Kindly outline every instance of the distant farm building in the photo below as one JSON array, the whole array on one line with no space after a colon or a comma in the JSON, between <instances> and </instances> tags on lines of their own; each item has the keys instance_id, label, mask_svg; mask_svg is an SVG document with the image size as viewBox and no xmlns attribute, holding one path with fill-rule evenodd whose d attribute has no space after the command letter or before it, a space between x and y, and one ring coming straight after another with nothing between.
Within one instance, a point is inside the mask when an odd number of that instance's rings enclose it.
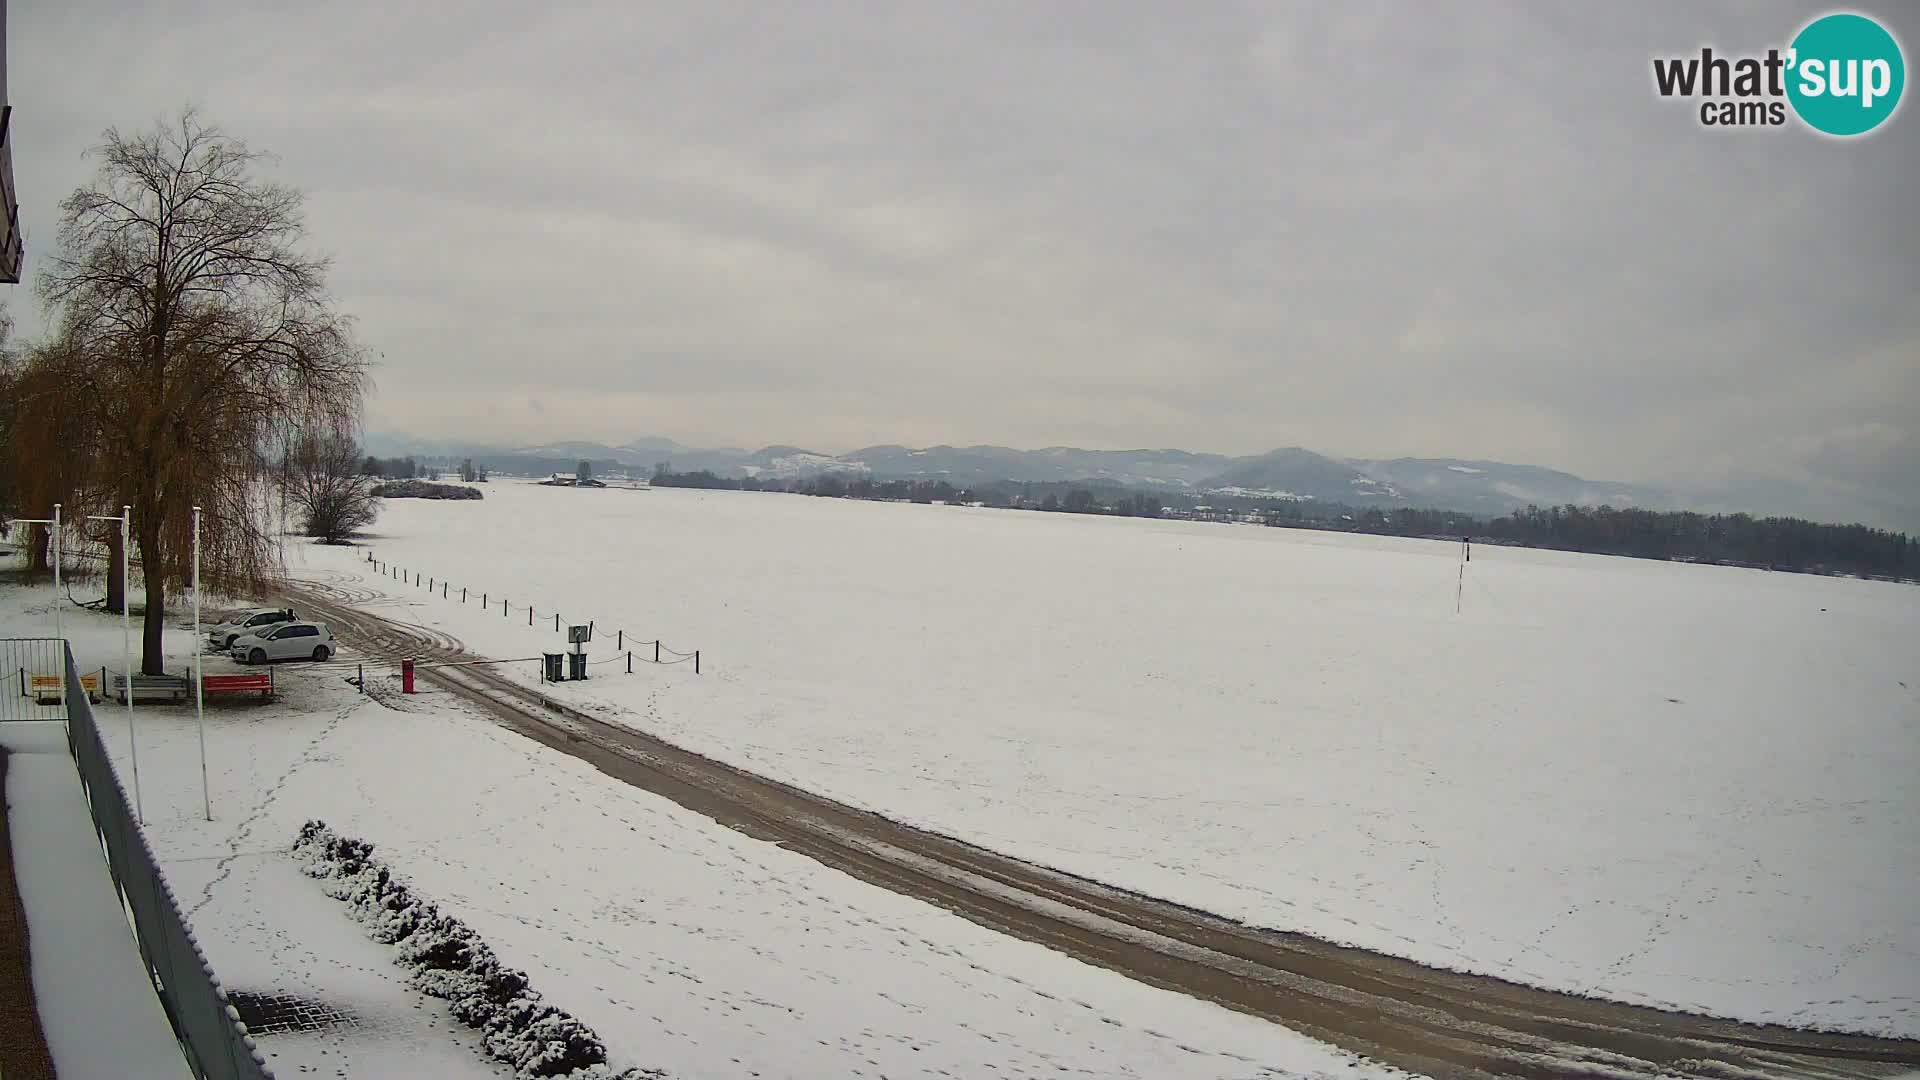
<instances>
[{"instance_id":1,"label":"distant farm building","mask_svg":"<svg viewBox=\"0 0 1920 1080\"><path fill-rule=\"evenodd\" d=\"M605 488L607 484L590 476L582 478L573 473L552 473L548 479L540 482L541 486L553 486L599 488Z\"/></svg>"}]
</instances>

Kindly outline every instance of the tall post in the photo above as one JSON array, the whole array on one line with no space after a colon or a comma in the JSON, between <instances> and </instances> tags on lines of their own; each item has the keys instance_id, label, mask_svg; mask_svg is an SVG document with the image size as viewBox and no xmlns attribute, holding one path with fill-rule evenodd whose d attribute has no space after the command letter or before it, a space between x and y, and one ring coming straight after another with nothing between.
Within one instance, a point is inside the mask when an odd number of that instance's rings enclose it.
<instances>
[{"instance_id":1,"label":"tall post","mask_svg":"<svg viewBox=\"0 0 1920 1080\"><path fill-rule=\"evenodd\" d=\"M53 580L57 602L52 606L55 640L63 640L62 607L57 601L59 596L61 583L61 566L59 549L60 519L61 504L55 503L52 518L44 519L32 519L16 518L15 523L29 526L42 525L48 528L48 543L53 549ZM66 702L64 669L60 673L60 702L64 716ZM27 694L26 667L21 667L20 672L22 696Z\"/></svg>"},{"instance_id":2,"label":"tall post","mask_svg":"<svg viewBox=\"0 0 1920 1080\"><path fill-rule=\"evenodd\" d=\"M210 790L207 761L204 719L203 666L204 644L201 638L201 584L200 577L201 547L200 540L201 508L195 505L192 510L193 532L192 563L194 668L196 715L203 786L203 806L206 821L211 821Z\"/></svg>"},{"instance_id":3,"label":"tall post","mask_svg":"<svg viewBox=\"0 0 1920 1080\"><path fill-rule=\"evenodd\" d=\"M130 586L131 539L130 534L131 506L123 504L121 519L122 543L123 661L126 671L126 699L132 769L136 799L136 822L144 826L143 802L141 797L134 718L134 681L131 669Z\"/></svg>"},{"instance_id":4,"label":"tall post","mask_svg":"<svg viewBox=\"0 0 1920 1080\"><path fill-rule=\"evenodd\" d=\"M143 806L140 787L136 737L134 723L134 680L131 668L130 591L129 565L131 560L130 537L131 506L123 505L123 514L117 517L109 515L89 515L90 519L97 520L118 521L121 529L122 579L123 665L125 669L123 689L126 703L130 754L134 786L136 817L137 823L144 825ZM103 673L102 690L107 690Z\"/></svg>"},{"instance_id":5,"label":"tall post","mask_svg":"<svg viewBox=\"0 0 1920 1080\"><path fill-rule=\"evenodd\" d=\"M62 617L63 605L58 602L62 592L62 523L62 504L55 503L53 509L50 543L53 548L53 580L56 596L54 610L55 632L56 638L64 638ZM63 671L61 680L63 713L65 702L65 680Z\"/></svg>"}]
</instances>

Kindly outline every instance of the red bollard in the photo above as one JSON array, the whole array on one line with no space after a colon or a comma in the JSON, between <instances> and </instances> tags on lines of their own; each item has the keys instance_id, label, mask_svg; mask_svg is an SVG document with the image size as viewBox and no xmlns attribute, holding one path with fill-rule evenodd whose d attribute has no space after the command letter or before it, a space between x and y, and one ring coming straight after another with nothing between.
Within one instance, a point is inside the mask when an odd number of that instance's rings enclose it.
<instances>
[{"instance_id":1,"label":"red bollard","mask_svg":"<svg viewBox=\"0 0 1920 1080\"><path fill-rule=\"evenodd\" d=\"M401 666L402 680L402 689L404 694L415 694L415 662L413 658L404 658Z\"/></svg>"}]
</instances>

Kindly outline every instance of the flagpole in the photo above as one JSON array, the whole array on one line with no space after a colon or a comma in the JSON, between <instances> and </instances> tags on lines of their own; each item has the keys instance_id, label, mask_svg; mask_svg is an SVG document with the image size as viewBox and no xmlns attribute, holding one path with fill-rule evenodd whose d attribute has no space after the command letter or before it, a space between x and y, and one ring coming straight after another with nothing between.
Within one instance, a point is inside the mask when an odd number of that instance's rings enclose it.
<instances>
[{"instance_id":1,"label":"flagpole","mask_svg":"<svg viewBox=\"0 0 1920 1080\"><path fill-rule=\"evenodd\" d=\"M56 602L54 607L55 617L56 638L63 638L62 605L58 602L61 598L62 573L61 558L61 528L62 506L57 502L53 508L50 542L53 546L53 579L56 596ZM64 706L64 674L62 678L63 696Z\"/></svg>"},{"instance_id":2,"label":"flagpole","mask_svg":"<svg viewBox=\"0 0 1920 1080\"><path fill-rule=\"evenodd\" d=\"M117 517L106 515L89 515L93 519L119 522L122 536L122 578L123 665L123 690L127 707L130 753L134 785L136 822L144 826L143 805L140 786L134 718L134 679L131 667L130 606L130 534L131 506L123 505L123 514Z\"/></svg>"},{"instance_id":3,"label":"flagpole","mask_svg":"<svg viewBox=\"0 0 1920 1080\"><path fill-rule=\"evenodd\" d=\"M200 618L201 596L200 571L201 553L200 538L201 508L196 505L193 509L193 554L192 558L194 671L196 715L203 786L203 802L206 821L212 821L205 737L203 687L203 658L205 644L201 637L201 622Z\"/></svg>"},{"instance_id":4,"label":"flagpole","mask_svg":"<svg viewBox=\"0 0 1920 1080\"><path fill-rule=\"evenodd\" d=\"M62 546L61 531L62 505L56 502L53 509L53 521L50 541L53 547L53 577L55 592L54 606L56 639L64 640L62 611L64 598L62 590ZM63 655L59 676L61 712L64 720L68 717L66 663Z\"/></svg>"},{"instance_id":5,"label":"flagpole","mask_svg":"<svg viewBox=\"0 0 1920 1080\"><path fill-rule=\"evenodd\" d=\"M124 505L121 520L122 542L122 576L123 660L126 670L126 698L130 753L136 800L136 820L138 825L144 825L143 801L141 795L134 718L134 680L131 668L130 593L131 538L130 533L131 505Z\"/></svg>"},{"instance_id":6,"label":"flagpole","mask_svg":"<svg viewBox=\"0 0 1920 1080\"><path fill-rule=\"evenodd\" d=\"M55 503L52 517L48 519L15 519L16 524L33 525L45 525L48 529L48 544L52 547L53 581L55 592L55 601L52 606L55 641L64 641L62 613L60 602L61 584L61 562L59 549L60 541L61 504ZM64 656L62 658L58 677L60 686L59 698L64 722L67 701ZM31 548L31 539L29 530L29 548Z\"/></svg>"}]
</instances>

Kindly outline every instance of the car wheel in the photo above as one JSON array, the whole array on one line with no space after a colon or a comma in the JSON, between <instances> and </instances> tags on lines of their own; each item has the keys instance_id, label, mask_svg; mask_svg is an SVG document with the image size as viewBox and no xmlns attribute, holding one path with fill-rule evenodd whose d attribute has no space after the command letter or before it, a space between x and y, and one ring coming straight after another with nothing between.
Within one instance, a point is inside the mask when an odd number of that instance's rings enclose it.
<instances>
[{"instance_id":1,"label":"car wheel","mask_svg":"<svg viewBox=\"0 0 1920 1080\"><path fill-rule=\"evenodd\" d=\"M223 648L230 649L237 638L237 635L230 635L227 636L222 645Z\"/></svg>"},{"instance_id":2,"label":"car wheel","mask_svg":"<svg viewBox=\"0 0 1920 1080\"><path fill-rule=\"evenodd\" d=\"M260 664L265 662L267 658L263 649L255 648L249 653L248 662L251 664Z\"/></svg>"},{"instance_id":3,"label":"car wheel","mask_svg":"<svg viewBox=\"0 0 1920 1080\"><path fill-rule=\"evenodd\" d=\"M320 646L315 648L311 658L318 663L325 663L329 658L330 654L326 646Z\"/></svg>"}]
</instances>

